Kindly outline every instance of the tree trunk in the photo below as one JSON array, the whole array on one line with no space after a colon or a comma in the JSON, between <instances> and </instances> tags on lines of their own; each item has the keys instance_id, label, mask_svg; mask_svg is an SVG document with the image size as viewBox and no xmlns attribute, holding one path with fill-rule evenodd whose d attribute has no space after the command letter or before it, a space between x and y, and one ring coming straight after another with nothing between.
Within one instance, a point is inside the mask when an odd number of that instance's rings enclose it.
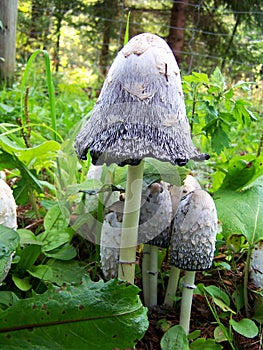
<instances>
[{"instance_id":1,"label":"tree trunk","mask_svg":"<svg viewBox=\"0 0 263 350\"><path fill-rule=\"evenodd\" d=\"M182 52L184 44L184 33L187 16L188 0L184 0L180 3L174 2L173 5L171 12L170 29L167 41L171 48L179 64L182 58Z\"/></svg>"},{"instance_id":2,"label":"tree trunk","mask_svg":"<svg viewBox=\"0 0 263 350\"><path fill-rule=\"evenodd\" d=\"M0 37L0 81L4 81L7 85L11 85L14 79L15 67L16 41L16 35L17 13L17 6L18 0L0 0Z\"/></svg>"}]
</instances>

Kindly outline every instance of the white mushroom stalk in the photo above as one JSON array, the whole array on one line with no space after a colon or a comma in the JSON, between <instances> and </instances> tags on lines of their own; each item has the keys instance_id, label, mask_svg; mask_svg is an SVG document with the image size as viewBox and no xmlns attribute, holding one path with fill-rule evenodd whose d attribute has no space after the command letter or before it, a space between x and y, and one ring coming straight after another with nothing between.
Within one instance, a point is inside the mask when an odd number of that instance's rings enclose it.
<instances>
[{"instance_id":1,"label":"white mushroom stalk","mask_svg":"<svg viewBox=\"0 0 263 350\"><path fill-rule=\"evenodd\" d=\"M194 283L195 275L195 271L205 270L210 268L213 261L217 229L217 214L215 205L213 199L206 191L197 188L183 196L179 205L175 218L171 241L171 264L177 268L186 270L184 280L180 314L180 323L187 334L189 332L191 308L193 292L195 288ZM185 186L193 181L189 176L185 183ZM186 190L191 190L191 187Z\"/></svg>"},{"instance_id":2,"label":"white mushroom stalk","mask_svg":"<svg viewBox=\"0 0 263 350\"><path fill-rule=\"evenodd\" d=\"M89 150L94 165L115 163L122 165L129 164L126 190L127 188L122 230L119 277L134 284L135 261L141 196L143 170L143 157L153 157L163 161L168 161L175 165L185 165L189 159L204 160L210 157L205 154L200 154L194 146L191 139L190 128L186 115L179 69L173 54L167 43L158 36L148 33L143 33L132 38L117 55L109 71L100 95L90 118L78 134L75 142L77 154L80 159L86 159L86 155Z\"/></svg>"}]
</instances>

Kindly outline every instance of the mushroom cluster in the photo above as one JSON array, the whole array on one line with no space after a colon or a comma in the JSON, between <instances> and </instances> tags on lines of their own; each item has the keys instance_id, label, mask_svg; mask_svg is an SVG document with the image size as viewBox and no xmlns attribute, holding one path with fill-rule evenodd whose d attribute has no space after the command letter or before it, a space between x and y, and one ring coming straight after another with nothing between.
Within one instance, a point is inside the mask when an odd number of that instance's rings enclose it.
<instances>
[{"instance_id":1,"label":"mushroom cluster","mask_svg":"<svg viewBox=\"0 0 263 350\"><path fill-rule=\"evenodd\" d=\"M152 157L175 165L184 166L189 159L204 160L210 157L206 154L201 154L192 143L190 128L186 113L179 68L172 52L165 40L151 33L143 33L132 38L118 54L109 70L97 102L94 107L91 117L82 128L76 138L75 145L77 154L80 159L86 159L89 151L94 165L115 163L121 166L128 164L126 194L121 232L118 277L134 284L134 278L136 251L140 213L143 172L143 158Z\"/></svg>"}]
</instances>

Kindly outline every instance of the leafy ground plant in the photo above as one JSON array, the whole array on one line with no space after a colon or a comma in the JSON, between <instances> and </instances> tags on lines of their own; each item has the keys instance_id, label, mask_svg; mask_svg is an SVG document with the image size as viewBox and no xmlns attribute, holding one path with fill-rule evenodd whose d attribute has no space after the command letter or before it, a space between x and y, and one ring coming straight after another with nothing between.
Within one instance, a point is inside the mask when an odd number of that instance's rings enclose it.
<instances>
[{"instance_id":1,"label":"leafy ground plant","mask_svg":"<svg viewBox=\"0 0 263 350\"><path fill-rule=\"evenodd\" d=\"M76 349L93 348L91 349L106 350L116 348L132 347L143 335L148 326L146 311L138 297L138 288L132 285L128 286L115 280L106 283L102 281L95 283L86 278L80 286L57 288L50 286L47 292L41 295L35 295L31 298L15 301L12 306L0 313L0 345L6 349ZM133 327L134 323L138 326Z\"/></svg>"}]
</instances>

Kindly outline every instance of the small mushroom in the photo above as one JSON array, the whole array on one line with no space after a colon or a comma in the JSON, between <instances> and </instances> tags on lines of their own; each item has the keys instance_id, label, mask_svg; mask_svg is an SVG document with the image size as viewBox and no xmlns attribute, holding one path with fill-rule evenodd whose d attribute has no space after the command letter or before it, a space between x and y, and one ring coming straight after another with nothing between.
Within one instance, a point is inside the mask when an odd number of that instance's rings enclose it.
<instances>
[{"instance_id":1,"label":"small mushroom","mask_svg":"<svg viewBox=\"0 0 263 350\"><path fill-rule=\"evenodd\" d=\"M217 214L215 205L211 196L205 191L200 188L196 188L196 180L192 177L188 175L185 182L184 189L188 193L182 197L174 221L174 226L172 231L171 244L171 265L179 269L186 270L184 280L180 317L180 323L188 334L189 326L192 298L194 287L195 271L208 269L211 267L214 255L217 227Z\"/></svg>"},{"instance_id":2,"label":"small mushroom","mask_svg":"<svg viewBox=\"0 0 263 350\"><path fill-rule=\"evenodd\" d=\"M143 190L139 226L138 244L143 243L147 243L159 247L168 247L170 240L170 227L172 216L172 207L170 195L166 183L160 183L154 182ZM106 279L117 277L118 262L121 234L121 229L123 217L123 213L124 201L118 201L109 207L109 213L105 216L101 232L100 254L101 258L101 266ZM151 268L152 266L149 264L146 271L147 276L154 276L157 280L157 268L153 272ZM157 260L157 255L153 254L153 261ZM146 289L149 289L148 283L147 285Z\"/></svg>"},{"instance_id":3,"label":"small mushroom","mask_svg":"<svg viewBox=\"0 0 263 350\"><path fill-rule=\"evenodd\" d=\"M112 163L137 165L143 157L148 156L180 165L185 165L189 159L204 160L210 157L205 154L200 154L192 143L189 124L186 116L184 100L179 69L173 54L167 43L161 37L148 33L143 33L134 37L124 46L115 59L110 69L90 118L81 130L76 139L76 151L80 159L86 159L86 155L89 149L93 164Z\"/></svg>"},{"instance_id":4,"label":"small mushroom","mask_svg":"<svg viewBox=\"0 0 263 350\"><path fill-rule=\"evenodd\" d=\"M174 223L174 233L172 234L171 245L171 264L181 269L194 271L207 269L211 267L214 255L216 234L217 230L217 220L216 209L212 197L205 191L200 189L189 193L185 196L182 199L177 212Z\"/></svg>"},{"instance_id":5,"label":"small mushroom","mask_svg":"<svg viewBox=\"0 0 263 350\"><path fill-rule=\"evenodd\" d=\"M14 199L13 194L11 189L5 181L4 179L0 178L0 224L1 224L14 230L18 229L17 228L16 203Z\"/></svg>"},{"instance_id":6,"label":"small mushroom","mask_svg":"<svg viewBox=\"0 0 263 350\"><path fill-rule=\"evenodd\" d=\"M103 274L106 279L111 279L117 277L118 270L119 252L121 235L122 219L122 213L120 217L120 215L116 211L112 211L105 215L101 231L100 246L100 259L101 267Z\"/></svg>"},{"instance_id":7,"label":"small mushroom","mask_svg":"<svg viewBox=\"0 0 263 350\"><path fill-rule=\"evenodd\" d=\"M8 184L5 181L5 174L2 170L0 173L0 224L16 231L17 227L17 223L16 204L12 191ZM6 277L11 267L12 260L15 253L15 251L11 251L7 252L8 256L8 260L6 261L4 266L3 271L0 271L0 286Z\"/></svg>"}]
</instances>

